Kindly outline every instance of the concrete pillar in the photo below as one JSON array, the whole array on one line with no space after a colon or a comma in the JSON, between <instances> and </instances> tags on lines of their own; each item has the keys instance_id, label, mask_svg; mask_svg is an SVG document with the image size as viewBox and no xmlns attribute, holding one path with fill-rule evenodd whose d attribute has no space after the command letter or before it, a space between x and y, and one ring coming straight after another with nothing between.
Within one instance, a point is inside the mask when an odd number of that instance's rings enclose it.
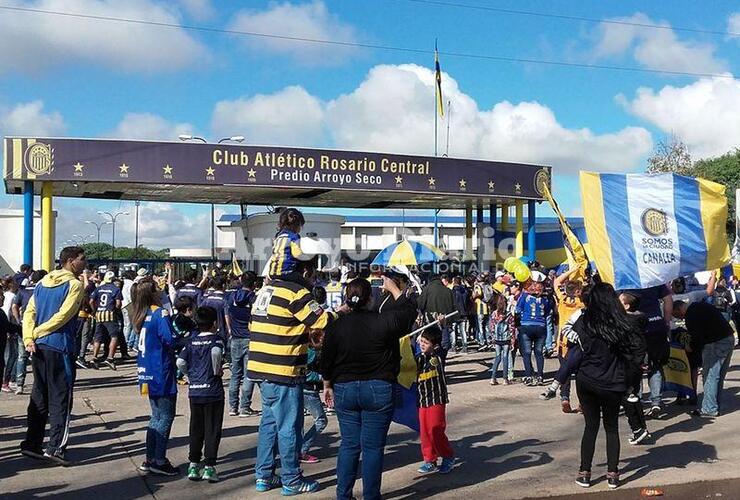
<instances>
[{"instance_id":1,"label":"concrete pillar","mask_svg":"<svg viewBox=\"0 0 740 500\"><path fill-rule=\"evenodd\" d=\"M41 203L41 221L42 225L41 250L41 267L48 272L52 271L54 267L53 246L54 237L53 236L53 199L52 195L53 191L53 182L49 181L42 182Z\"/></svg>"},{"instance_id":2,"label":"concrete pillar","mask_svg":"<svg viewBox=\"0 0 740 500\"><path fill-rule=\"evenodd\" d=\"M24 181L24 223L23 221L24 232L23 263L29 264L33 267L34 260L33 259L34 253L33 249L34 239L34 186L32 181Z\"/></svg>"},{"instance_id":3,"label":"concrete pillar","mask_svg":"<svg viewBox=\"0 0 740 500\"><path fill-rule=\"evenodd\" d=\"M502 212L501 227L501 231L504 232L509 230L509 205L507 204L502 204Z\"/></svg>"},{"instance_id":4,"label":"concrete pillar","mask_svg":"<svg viewBox=\"0 0 740 500\"><path fill-rule=\"evenodd\" d=\"M478 202L476 208L476 263L479 272L483 271L484 261L484 251L485 247L483 242L484 238L483 234L484 226L484 211L482 203Z\"/></svg>"},{"instance_id":5,"label":"concrete pillar","mask_svg":"<svg viewBox=\"0 0 740 500\"><path fill-rule=\"evenodd\" d=\"M472 248L473 226L472 208L472 204L469 200L466 204L465 213L465 237L463 257L463 261L472 260Z\"/></svg>"},{"instance_id":6,"label":"concrete pillar","mask_svg":"<svg viewBox=\"0 0 740 500\"><path fill-rule=\"evenodd\" d=\"M516 240L515 247L515 256L520 259L524 254L524 245L523 222L523 200L517 200L515 204L515 236Z\"/></svg>"},{"instance_id":7,"label":"concrete pillar","mask_svg":"<svg viewBox=\"0 0 740 500\"><path fill-rule=\"evenodd\" d=\"M536 260L536 253L537 249L536 238L536 201L528 201L528 233L527 237L528 241L528 246L527 244L529 258L533 261Z\"/></svg>"}]
</instances>

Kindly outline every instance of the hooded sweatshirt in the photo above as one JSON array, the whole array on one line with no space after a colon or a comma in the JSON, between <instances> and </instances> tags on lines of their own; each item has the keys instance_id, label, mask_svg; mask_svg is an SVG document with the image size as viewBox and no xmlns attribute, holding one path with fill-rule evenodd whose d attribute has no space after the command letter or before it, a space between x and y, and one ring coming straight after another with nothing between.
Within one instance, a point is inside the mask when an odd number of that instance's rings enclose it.
<instances>
[{"instance_id":1,"label":"hooded sweatshirt","mask_svg":"<svg viewBox=\"0 0 740 500\"><path fill-rule=\"evenodd\" d=\"M72 354L76 352L76 321L84 295L83 285L73 273L64 269L59 269L47 274L36 287L23 316L23 339L26 346L34 342L41 348L46 348L67 354Z\"/></svg>"}]
</instances>

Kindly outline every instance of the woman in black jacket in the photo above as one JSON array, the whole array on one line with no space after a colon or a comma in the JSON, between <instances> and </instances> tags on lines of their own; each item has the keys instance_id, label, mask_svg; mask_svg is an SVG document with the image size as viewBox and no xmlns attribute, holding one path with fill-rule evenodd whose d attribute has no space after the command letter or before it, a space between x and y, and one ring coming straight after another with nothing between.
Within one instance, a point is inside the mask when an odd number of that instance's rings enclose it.
<instances>
[{"instance_id":1,"label":"woman in black jacket","mask_svg":"<svg viewBox=\"0 0 740 500\"><path fill-rule=\"evenodd\" d=\"M341 439L337 467L337 499L352 499L352 490L356 479L359 459L362 452L363 498L370 500L379 499L384 449L387 434L393 413L393 386L400 369L399 339L409 333L417 314L415 302L404 295L396 283L390 278L383 276L383 288L393 296L393 307L380 313L369 311L372 288L367 280L358 278L348 284L346 290L346 302L351 311L334 322L327 328L324 339L321 364L324 381L324 394L327 405L335 407L340 429Z\"/></svg>"},{"instance_id":2,"label":"woman in black jacket","mask_svg":"<svg viewBox=\"0 0 740 500\"><path fill-rule=\"evenodd\" d=\"M611 285L599 282L584 296L585 310L572 328L578 333L583 355L576 382L577 394L583 411L585 426L581 444L581 461L580 470L576 483L583 487L590 487L591 469L600 417L602 417L607 441L607 479L609 488L616 488L619 484L618 468L620 448L618 428L618 418L620 403L627 390L626 377L627 364L631 361L632 339L634 324L629 318Z\"/></svg>"}]
</instances>

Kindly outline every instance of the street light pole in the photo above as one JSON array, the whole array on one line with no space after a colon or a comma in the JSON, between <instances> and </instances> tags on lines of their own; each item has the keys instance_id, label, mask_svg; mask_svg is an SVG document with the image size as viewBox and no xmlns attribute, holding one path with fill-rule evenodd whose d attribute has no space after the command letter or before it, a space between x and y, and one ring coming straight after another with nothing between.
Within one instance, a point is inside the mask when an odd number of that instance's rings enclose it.
<instances>
[{"instance_id":1,"label":"street light pole","mask_svg":"<svg viewBox=\"0 0 740 500\"><path fill-rule=\"evenodd\" d=\"M115 260L115 226L118 216L123 215L129 215L129 212L117 212L113 214L109 212L101 211L96 212L100 215L107 215L111 219L112 229L112 254L111 261L114 262Z\"/></svg>"},{"instance_id":2,"label":"street light pole","mask_svg":"<svg viewBox=\"0 0 740 500\"><path fill-rule=\"evenodd\" d=\"M139 237L139 210L140 202L138 199L135 203L135 243L134 258L138 260Z\"/></svg>"},{"instance_id":3,"label":"street light pole","mask_svg":"<svg viewBox=\"0 0 740 500\"><path fill-rule=\"evenodd\" d=\"M96 258L99 259L100 257L100 235L102 227L102 226L111 224L112 223L107 221L98 223L98 222L88 220L84 222L95 226L97 231L97 245Z\"/></svg>"}]
</instances>

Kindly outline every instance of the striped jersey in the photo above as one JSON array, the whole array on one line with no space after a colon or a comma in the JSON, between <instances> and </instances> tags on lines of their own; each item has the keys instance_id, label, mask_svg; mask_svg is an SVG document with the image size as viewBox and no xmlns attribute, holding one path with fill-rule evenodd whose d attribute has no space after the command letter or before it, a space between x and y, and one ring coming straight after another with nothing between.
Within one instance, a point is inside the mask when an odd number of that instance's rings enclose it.
<instances>
[{"instance_id":1,"label":"striped jersey","mask_svg":"<svg viewBox=\"0 0 740 500\"><path fill-rule=\"evenodd\" d=\"M449 403L444 368L439 357L436 353L428 354L421 353L416 357L417 369L417 383L419 399L419 406L425 408L436 405Z\"/></svg>"},{"instance_id":2,"label":"striped jersey","mask_svg":"<svg viewBox=\"0 0 740 500\"><path fill-rule=\"evenodd\" d=\"M300 247L300 234L283 228L275 237L269 270L269 276L274 277L283 276L291 273L296 270L297 260L302 254Z\"/></svg>"},{"instance_id":3,"label":"striped jersey","mask_svg":"<svg viewBox=\"0 0 740 500\"><path fill-rule=\"evenodd\" d=\"M247 375L249 379L291 384L306 376L306 370L309 338L308 329L325 329L336 317L333 313L324 311L314 299L306 285L280 280L275 281L259 290L251 311L249 356L247 367Z\"/></svg>"},{"instance_id":4,"label":"striped jersey","mask_svg":"<svg viewBox=\"0 0 740 500\"><path fill-rule=\"evenodd\" d=\"M475 310L476 314L480 316L484 316L489 314L489 305L485 302L483 298L484 294L482 285L478 284L474 284L474 295L479 295L475 300Z\"/></svg>"},{"instance_id":5,"label":"striped jersey","mask_svg":"<svg viewBox=\"0 0 740 500\"><path fill-rule=\"evenodd\" d=\"M107 283L97 287L91 296L91 300L95 303L95 319L99 322L109 322L116 321L117 301L122 301L122 292L117 286L111 283Z\"/></svg>"}]
</instances>

